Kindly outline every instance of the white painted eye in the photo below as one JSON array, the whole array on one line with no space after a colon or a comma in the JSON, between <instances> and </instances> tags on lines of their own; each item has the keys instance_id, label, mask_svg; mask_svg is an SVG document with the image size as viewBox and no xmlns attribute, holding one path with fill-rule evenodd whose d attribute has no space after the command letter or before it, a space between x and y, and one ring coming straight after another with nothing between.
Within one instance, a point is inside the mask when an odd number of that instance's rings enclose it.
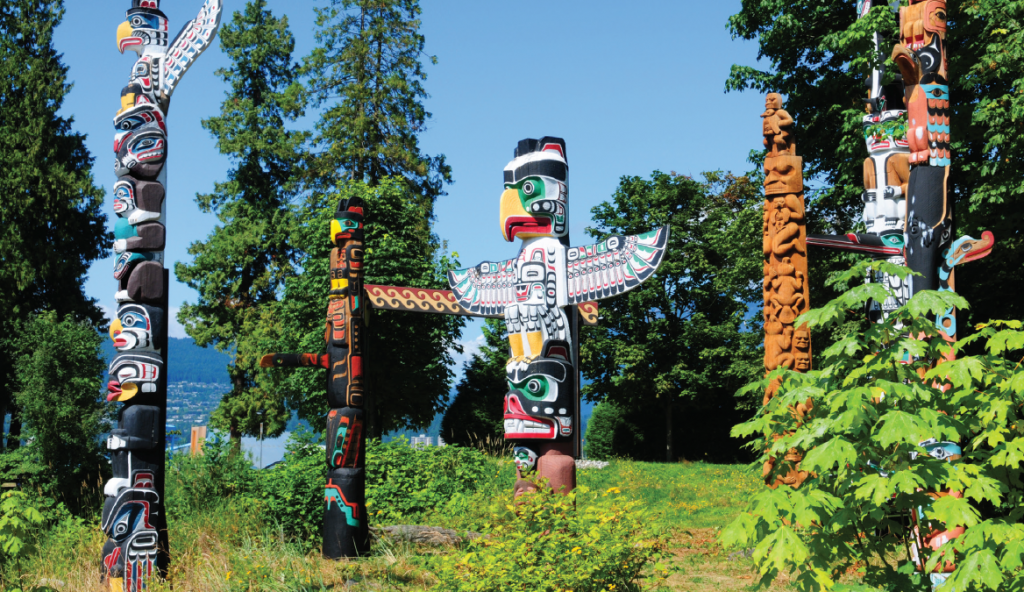
<instances>
[{"instance_id":1,"label":"white painted eye","mask_svg":"<svg viewBox=\"0 0 1024 592\"><path fill-rule=\"evenodd\" d=\"M527 385L527 389L532 393L538 393L541 389L541 385L539 381L535 379L531 379Z\"/></svg>"},{"instance_id":2,"label":"white painted eye","mask_svg":"<svg viewBox=\"0 0 1024 592\"><path fill-rule=\"evenodd\" d=\"M523 190L524 194L528 195L532 195L535 191L535 187L532 181L526 181L523 186Z\"/></svg>"}]
</instances>

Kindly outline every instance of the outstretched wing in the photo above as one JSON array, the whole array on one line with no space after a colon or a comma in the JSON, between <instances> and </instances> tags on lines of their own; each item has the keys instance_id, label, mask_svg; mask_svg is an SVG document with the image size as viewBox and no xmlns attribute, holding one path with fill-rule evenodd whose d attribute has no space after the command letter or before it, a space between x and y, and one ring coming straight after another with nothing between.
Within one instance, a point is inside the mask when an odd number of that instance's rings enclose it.
<instances>
[{"instance_id":1,"label":"outstretched wing","mask_svg":"<svg viewBox=\"0 0 1024 592\"><path fill-rule=\"evenodd\" d=\"M611 297L634 288L649 278L657 269L663 258L668 241L670 228L666 225L647 233L628 236L613 236L595 245L570 248L567 253L567 278L568 304L574 304Z\"/></svg>"},{"instance_id":2,"label":"outstretched wing","mask_svg":"<svg viewBox=\"0 0 1024 592\"><path fill-rule=\"evenodd\" d=\"M484 262L472 268L448 271L449 284L460 307L473 314L488 316L503 316L506 305L515 303L516 259L497 262Z\"/></svg>"},{"instance_id":3,"label":"outstretched wing","mask_svg":"<svg viewBox=\"0 0 1024 592\"><path fill-rule=\"evenodd\" d=\"M171 44L162 64L162 83L161 92L165 100L169 99L181 78L199 55L209 47L220 23L222 8L222 0L206 0L195 19L186 23Z\"/></svg>"}]
</instances>

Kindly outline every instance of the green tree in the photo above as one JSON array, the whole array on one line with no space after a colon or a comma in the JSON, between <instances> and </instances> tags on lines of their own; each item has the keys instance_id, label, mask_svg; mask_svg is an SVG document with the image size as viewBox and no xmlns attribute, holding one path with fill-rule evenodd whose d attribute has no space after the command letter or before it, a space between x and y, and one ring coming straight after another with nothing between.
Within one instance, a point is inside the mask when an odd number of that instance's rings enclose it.
<instances>
[{"instance_id":1,"label":"green tree","mask_svg":"<svg viewBox=\"0 0 1024 592\"><path fill-rule=\"evenodd\" d=\"M447 443L470 446L483 442L488 438L503 438L503 396L508 390L505 367L509 356L509 351L504 322L500 319L486 319L482 328L484 342L481 347L464 366L464 376L456 388L456 395L446 411L441 424L441 435Z\"/></svg>"},{"instance_id":2,"label":"green tree","mask_svg":"<svg viewBox=\"0 0 1024 592\"><path fill-rule=\"evenodd\" d=\"M219 31L221 45L231 60L231 67L217 70L217 75L230 85L219 116L204 120L203 125L217 140L221 153L229 155L235 163L225 182L215 184L214 193L196 196L201 211L216 213L220 223L205 241L193 243L189 249L194 261L175 265L176 276L199 292L198 303L183 306L177 317L199 346L214 345L217 349L235 354L228 368L232 386L211 418L214 425L228 431L237 448L243 434L255 435L263 422L265 435L275 436L284 430L289 417L282 398L264 386L258 366L261 351L259 336L273 330L272 319L265 314L281 294L285 278L294 273L293 263L296 252L291 240L296 219L291 201L295 194L294 172L299 161L304 134L286 129L285 123L294 104L292 84L296 69L291 60L294 42L286 17L277 18L267 8L264 0L252 0Z\"/></svg>"},{"instance_id":3,"label":"green tree","mask_svg":"<svg viewBox=\"0 0 1024 592\"><path fill-rule=\"evenodd\" d=\"M421 62L425 40L419 32L419 0L331 0L328 7L315 9L317 14L316 49L304 60L303 71L307 78L308 95L313 105L324 108L317 124L314 145L318 150L312 159L308 173L313 187L330 188L341 178L365 181L372 187L388 176L403 177L415 195L423 196L428 220L432 211L433 200L443 193L442 184L451 182L451 171L443 155L432 157L421 154L417 134L423 130L430 116L421 103L428 96L421 83L426 79ZM437 57L427 56L433 64Z\"/></svg>"},{"instance_id":4,"label":"green tree","mask_svg":"<svg viewBox=\"0 0 1024 592\"><path fill-rule=\"evenodd\" d=\"M610 400L629 412L639 429L637 436L647 439L640 456L675 461L677 446L686 457L733 459L737 449L727 435L743 411L733 396L737 388L760 373L759 332L753 331L747 304L761 301L761 200L757 186L745 178L708 172L702 181L655 171L649 179L623 176L611 202L604 202L592 209L594 225L587 233L600 240L612 234L637 234L670 223L671 232L666 254L658 273L638 288L621 296L601 302L601 326L584 330L581 340L582 372L593 381L582 388L588 399Z\"/></svg>"},{"instance_id":5,"label":"green tree","mask_svg":"<svg viewBox=\"0 0 1024 592\"><path fill-rule=\"evenodd\" d=\"M624 430L628 430L636 427L626 423L624 410L613 402L608 399L596 405L588 422L587 427L584 446L587 458L593 460L608 460L617 454L623 454L625 446L620 444L616 447L616 438L621 439Z\"/></svg>"},{"instance_id":6,"label":"green tree","mask_svg":"<svg viewBox=\"0 0 1024 592\"><path fill-rule=\"evenodd\" d=\"M105 477L109 477L108 463L103 457L100 435L110 427L105 418L106 405L100 398L101 378L106 367L101 350L102 336L89 321L75 319L71 314L62 317L53 311L44 311L19 324L18 329L2 340L3 347L13 355L14 378L7 386L12 392L24 420L29 443L16 452L10 452L2 456L2 470L8 478L16 476L25 479L51 499L62 501L74 512L95 512L102 500L102 488Z\"/></svg>"},{"instance_id":7,"label":"green tree","mask_svg":"<svg viewBox=\"0 0 1024 592\"><path fill-rule=\"evenodd\" d=\"M866 322L861 311L867 300L883 301L888 294L882 284L862 284L868 262L862 262L837 278L837 287L860 284L797 320L819 331L856 319L857 326L818 356L819 369L803 374L780 368L781 388L759 415L734 429L737 436L759 436L752 447L763 454L755 469L760 474L761 462L773 459L776 474L786 474L793 466L784 460L791 447L807 451L800 468L810 473L799 488L764 489L720 536L724 545L751 548L764 585L788 572L801 590L930 590L926 575L937 566L942 552L958 566L942 590L1021 590L1024 583L1020 565L1024 533L1024 488L1020 478L1024 455L1023 416L1024 370L1019 361L1024 340L1021 321L992 321L952 347L956 361L943 361L950 349L930 318L953 306L966 310L968 302L954 292L921 292L880 324ZM968 531L935 552L926 547L918 571L907 559L906 547L914 538L909 512L924 512L925 532L940 532L964 525ZM945 460L924 446L930 438L960 445L962 455ZM906 278L910 270L879 261L874 267ZM836 583L851 571L862 575L863 586ZM810 398L814 408L802 418L792 410ZM745 388L759 394L767 385L767 378ZM962 496L930 497L938 491L962 492ZM981 349L980 355L963 355L967 349Z\"/></svg>"},{"instance_id":8,"label":"green tree","mask_svg":"<svg viewBox=\"0 0 1024 592\"><path fill-rule=\"evenodd\" d=\"M805 162L806 176L821 186L810 194L807 210L809 233L843 233L855 230L860 222L861 163L867 155L860 130L865 84L873 58L872 31L882 32L882 55L887 58L897 40L897 15L884 7L873 8L867 18L856 20L855 3L842 0L776 2L772 0L744 0L740 12L730 17L728 26L734 37L757 41L765 67L733 66L725 89L784 93L787 109L796 121L797 144ZM1024 138L1019 115L1024 106L1024 96L1018 90L1024 74L1024 29L1015 25L1024 19L1024 4L1007 0L949 0L947 4L953 162L949 178L951 196L956 205L957 235L980 236L980 230L992 230L998 238L993 257L957 270L957 289L980 310L999 318L1024 318L1024 301L1004 296L1024 290L1024 237L1018 231L1024 221ZM812 257L811 294L836 294L823 282L828 276L846 270L855 258L818 248ZM965 311L959 326L971 327L970 311ZM888 59L887 74L890 79L899 71Z\"/></svg>"},{"instance_id":9,"label":"green tree","mask_svg":"<svg viewBox=\"0 0 1024 592\"><path fill-rule=\"evenodd\" d=\"M447 289L446 271L459 264L443 254L443 243L425 225L419 199L401 179L385 178L375 188L358 181L341 182L333 192L312 195L298 214L303 223L295 227L293 243L300 252L296 265L302 273L286 281L283 301L270 313L277 331L260 336L263 352L324 352L324 330L327 304L330 243L328 228L339 200L357 196L365 202L365 283L440 289ZM459 343L464 317L388 311L370 311L366 330L364 366L368 392L366 400L367 434L372 438L394 429L429 425L447 401L453 375L451 351L462 351ZM323 369L266 370L298 415L320 426L328 411ZM425 258L424 251L436 254Z\"/></svg>"},{"instance_id":10,"label":"green tree","mask_svg":"<svg viewBox=\"0 0 1024 592\"><path fill-rule=\"evenodd\" d=\"M94 300L86 297L82 287L91 262L105 256L112 244L101 209L104 191L95 185L91 172L93 160L85 146L85 136L73 131L74 118L57 115L72 87L67 78L67 69L53 45L53 33L65 14L62 0L11 0L0 3L0 163L0 307L0 333L13 334L32 313L48 309L101 325L104 319ZM0 351L0 384L10 384L14 355L8 351ZM0 394L0 418L8 412L12 392L5 387ZM11 444L18 442L18 413L14 407Z\"/></svg>"}]
</instances>

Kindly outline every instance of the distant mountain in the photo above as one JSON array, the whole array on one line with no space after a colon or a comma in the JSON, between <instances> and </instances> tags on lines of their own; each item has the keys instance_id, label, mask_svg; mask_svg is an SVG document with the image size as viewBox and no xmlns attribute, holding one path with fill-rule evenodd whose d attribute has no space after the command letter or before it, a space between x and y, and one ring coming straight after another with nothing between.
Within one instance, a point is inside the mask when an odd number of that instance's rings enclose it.
<instances>
[{"instance_id":1,"label":"distant mountain","mask_svg":"<svg viewBox=\"0 0 1024 592\"><path fill-rule=\"evenodd\" d=\"M231 359L230 355L221 352L211 347L207 348L198 347L192 338L168 338L168 383L186 382L201 383L229 384L227 365ZM111 341L105 340L103 344L103 354L108 363L116 353Z\"/></svg>"}]
</instances>

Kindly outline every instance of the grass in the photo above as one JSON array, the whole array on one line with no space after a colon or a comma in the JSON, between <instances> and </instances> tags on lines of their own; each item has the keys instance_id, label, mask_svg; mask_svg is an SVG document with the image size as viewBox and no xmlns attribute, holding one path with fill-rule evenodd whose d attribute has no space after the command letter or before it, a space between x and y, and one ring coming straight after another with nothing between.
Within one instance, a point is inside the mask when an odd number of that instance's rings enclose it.
<instances>
[{"instance_id":1,"label":"grass","mask_svg":"<svg viewBox=\"0 0 1024 592\"><path fill-rule=\"evenodd\" d=\"M279 530L239 504L224 504L220 508L177 520L171 513L170 534L173 561L170 574L175 592L324 591L398 590L405 591L429 590L435 582L430 570L439 555L452 549L431 549L384 543L376 545L372 556L358 561L326 561L286 539ZM656 510L659 526L670 534L672 576L668 582L671 589L701 592L713 590L753 590L758 578L750 559L742 553L726 553L715 543L715 534L744 508L748 497L764 486L741 465L667 464L614 461L605 469L580 471L578 481L594 490L618 489L624 495ZM59 525L43 540L38 550L22 563L19 577L6 576L0 591L19 586L27 590L44 582L60 592L100 592L98 554L104 537L93 524L68 524ZM441 507L421 521L428 525L469 529L487 519L488 513L507 504L509 491L472 493L449 507ZM513 471L510 461L499 461L495 471L502 474ZM170 590L170 585L154 583L148 589L154 592ZM784 582L773 585L772 590L790 590Z\"/></svg>"}]
</instances>

